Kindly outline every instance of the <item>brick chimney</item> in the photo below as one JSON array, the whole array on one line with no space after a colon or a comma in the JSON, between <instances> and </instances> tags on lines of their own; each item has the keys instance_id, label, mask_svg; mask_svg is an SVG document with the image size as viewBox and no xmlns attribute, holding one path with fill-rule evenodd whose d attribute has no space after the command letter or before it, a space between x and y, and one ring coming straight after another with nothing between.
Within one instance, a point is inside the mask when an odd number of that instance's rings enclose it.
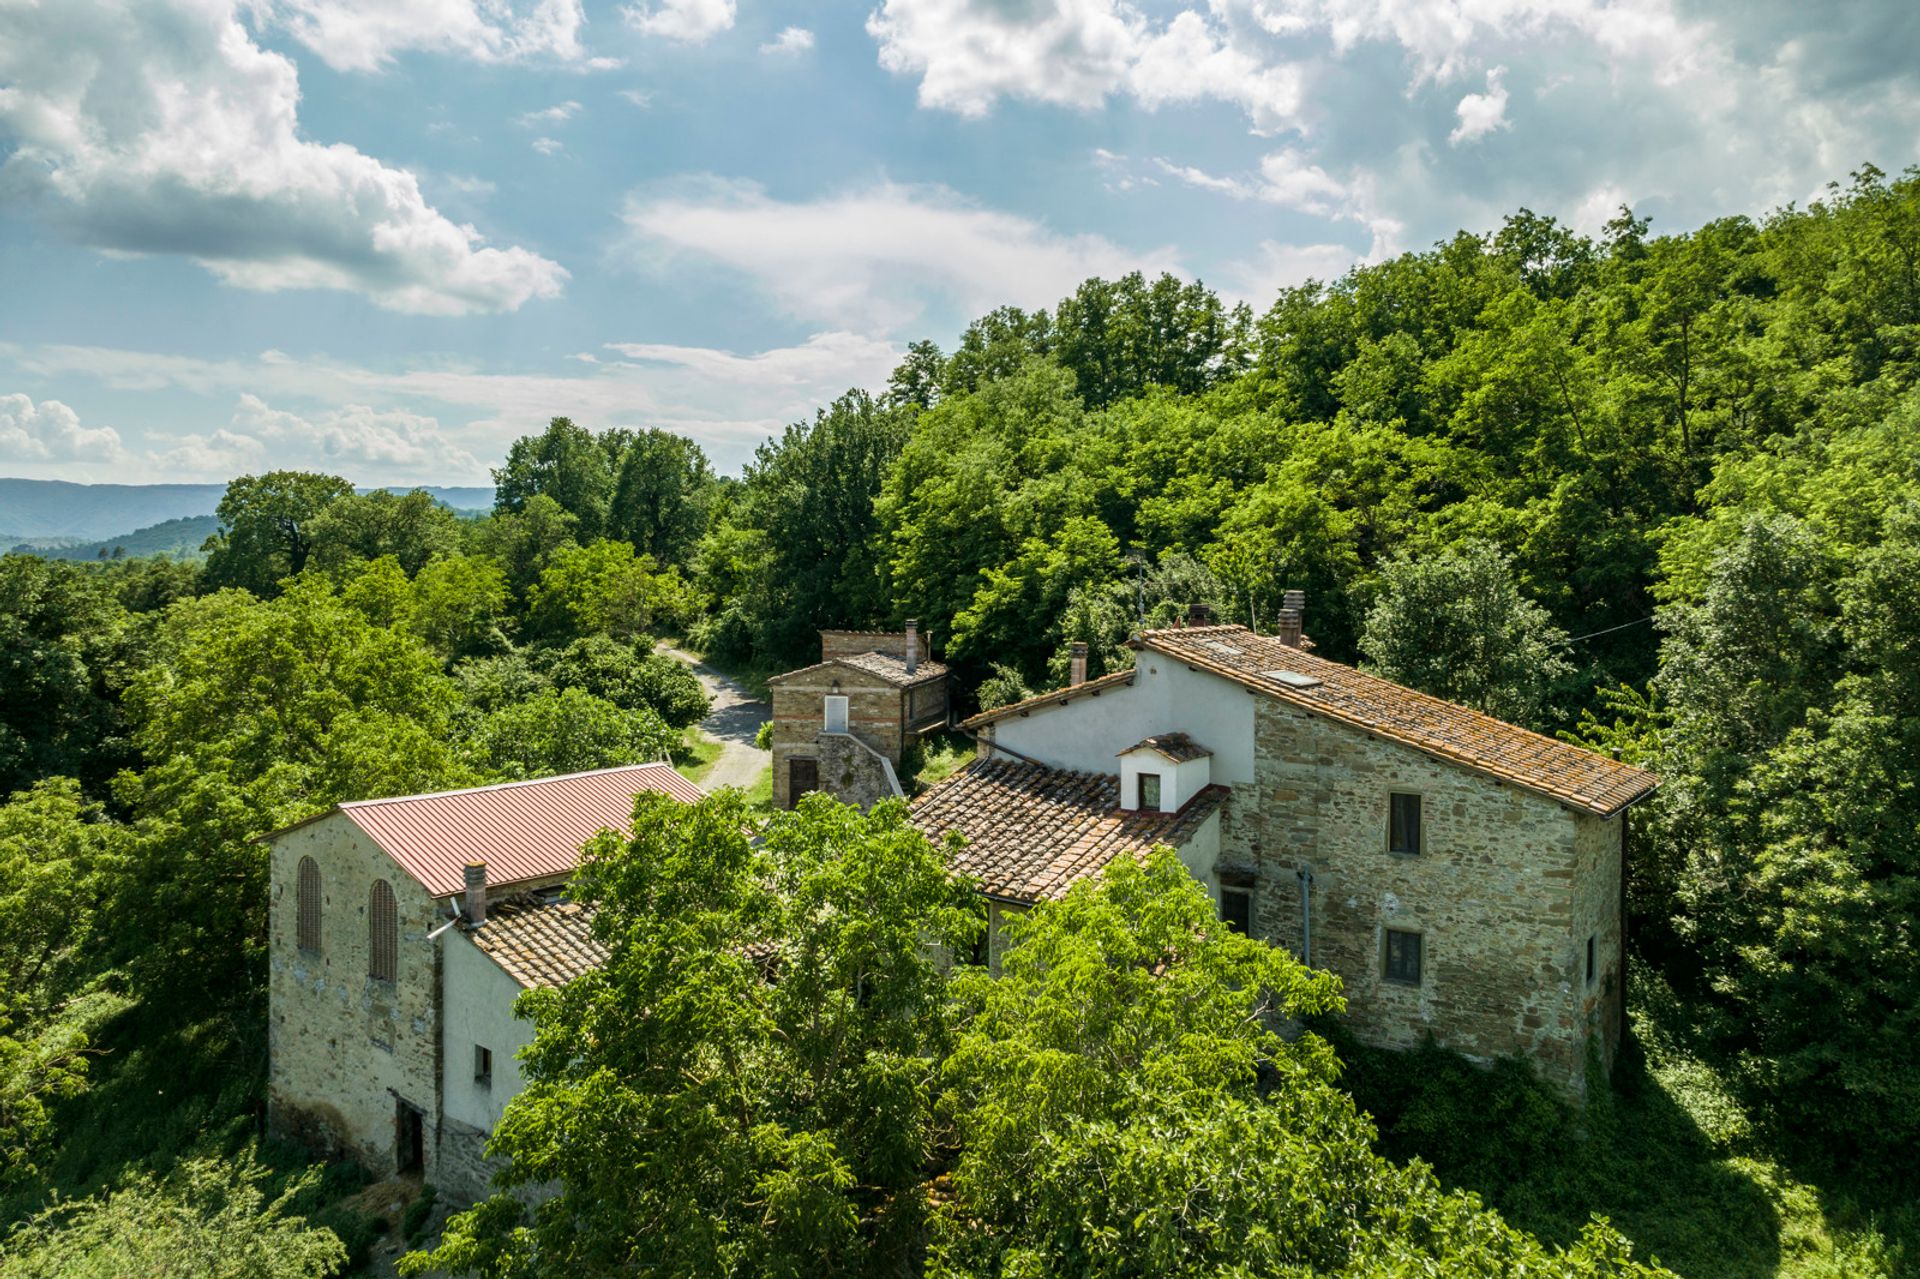
<instances>
[{"instance_id":1,"label":"brick chimney","mask_svg":"<svg viewBox=\"0 0 1920 1279\"><path fill-rule=\"evenodd\" d=\"M910 618L905 621L905 651L903 655L907 674L912 675L916 672L919 659L919 625L917 619Z\"/></svg>"},{"instance_id":2,"label":"brick chimney","mask_svg":"<svg viewBox=\"0 0 1920 1279\"><path fill-rule=\"evenodd\" d=\"M1285 591L1277 622L1277 637L1288 646L1300 647L1303 635L1305 594L1303 590L1294 589Z\"/></svg>"},{"instance_id":3,"label":"brick chimney","mask_svg":"<svg viewBox=\"0 0 1920 1279\"><path fill-rule=\"evenodd\" d=\"M1189 603L1187 617L1187 625L1194 627L1212 626L1214 620L1210 606L1204 603Z\"/></svg>"},{"instance_id":4,"label":"brick chimney","mask_svg":"<svg viewBox=\"0 0 1920 1279\"><path fill-rule=\"evenodd\" d=\"M1070 645L1070 657L1069 686L1077 686L1086 682L1088 669L1088 644L1083 641L1073 641Z\"/></svg>"},{"instance_id":5,"label":"brick chimney","mask_svg":"<svg viewBox=\"0 0 1920 1279\"><path fill-rule=\"evenodd\" d=\"M487 873L484 861L471 861L466 864L464 872L466 913L469 924L476 926L484 923L486 919L487 897Z\"/></svg>"}]
</instances>

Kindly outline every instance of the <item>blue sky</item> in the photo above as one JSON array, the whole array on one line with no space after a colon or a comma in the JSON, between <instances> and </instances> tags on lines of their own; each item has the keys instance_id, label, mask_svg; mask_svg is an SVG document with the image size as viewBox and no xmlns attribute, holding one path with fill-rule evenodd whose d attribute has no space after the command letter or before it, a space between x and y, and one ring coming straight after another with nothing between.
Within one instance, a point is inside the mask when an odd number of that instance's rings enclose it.
<instances>
[{"instance_id":1,"label":"blue sky","mask_svg":"<svg viewBox=\"0 0 1920 1279\"><path fill-rule=\"evenodd\" d=\"M851 385L878 386L910 339L950 343L968 319L996 305L1048 306L1087 274L1170 269L1262 306L1280 286L1432 242L1461 226L1483 231L1521 204L1593 230L1624 201L1665 230L1806 200L1866 161L1893 172L1920 158L1920 7L1905 0L1434 0L892 0L810 4L731 0L0 0L0 474L101 481L216 480L273 466L321 467L370 483L482 483L510 440L563 413L593 427L663 425L699 439L722 470L737 470L758 442Z\"/></svg>"}]
</instances>

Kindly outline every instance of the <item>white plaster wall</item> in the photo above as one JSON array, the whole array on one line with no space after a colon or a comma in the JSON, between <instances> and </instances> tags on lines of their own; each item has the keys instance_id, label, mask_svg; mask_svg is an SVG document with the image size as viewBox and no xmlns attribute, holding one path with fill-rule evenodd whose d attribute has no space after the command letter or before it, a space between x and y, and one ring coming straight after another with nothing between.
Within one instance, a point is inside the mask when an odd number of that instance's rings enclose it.
<instances>
[{"instance_id":1,"label":"white plaster wall","mask_svg":"<svg viewBox=\"0 0 1920 1279\"><path fill-rule=\"evenodd\" d=\"M1254 777L1254 694L1233 682L1148 651L1139 655L1134 684L1098 694L1079 696L1063 705L1044 705L1023 716L1016 714L993 724L993 741L1054 767L1109 774L1120 771L1119 752L1156 733L1182 731L1213 753L1208 780L1231 785L1250 783ZM1171 765L1162 759L1162 772L1171 775Z\"/></svg>"},{"instance_id":2,"label":"white plaster wall","mask_svg":"<svg viewBox=\"0 0 1920 1279\"><path fill-rule=\"evenodd\" d=\"M1182 862L1191 874L1204 885L1217 909L1219 898L1219 885L1216 874L1220 848L1221 814L1216 809L1198 829L1188 843L1177 850Z\"/></svg>"},{"instance_id":3,"label":"white plaster wall","mask_svg":"<svg viewBox=\"0 0 1920 1279\"><path fill-rule=\"evenodd\" d=\"M523 1083L516 1053L533 1038L533 1026L512 1013L522 987L457 928L444 935L444 1101L447 1117L491 1133L496 1126L507 1102L521 1090ZM474 1077L474 1045L489 1047L493 1055L491 1088L479 1086Z\"/></svg>"},{"instance_id":4,"label":"white plaster wall","mask_svg":"<svg viewBox=\"0 0 1920 1279\"><path fill-rule=\"evenodd\" d=\"M1143 774L1157 774L1161 779L1159 812L1175 813L1209 784L1211 772L1211 759L1207 757L1176 763L1150 747L1119 757L1121 808L1132 809L1138 797L1137 778Z\"/></svg>"}]
</instances>

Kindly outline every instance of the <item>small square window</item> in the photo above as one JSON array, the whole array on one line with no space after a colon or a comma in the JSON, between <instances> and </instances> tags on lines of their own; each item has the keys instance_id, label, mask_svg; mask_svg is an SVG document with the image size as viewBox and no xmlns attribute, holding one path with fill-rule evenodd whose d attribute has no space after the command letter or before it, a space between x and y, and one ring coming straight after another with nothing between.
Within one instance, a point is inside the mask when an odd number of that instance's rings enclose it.
<instances>
[{"instance_id":1,"label":"small square window","mask_svg":"<svg viewBox=\"0 0 1920 1279\"><path fill-rule=\"evenodd\" d=\"M1589 985L1593 984L1597 974L1596 951L1596 937L1591 935L1586 942L1586 980Z\"/></svg>"},{"instance_id":2,"label":"small square window","mask_svg":"<svg viewBox=\"0 0 1920 1279\"><path fill-rule=\"evenodd\" d=\"M1220 917L1232 931L1244 935L1251 935L1252 892L1246 888L1224 887L1220 890L1219 907Z\"/></svg>"},{"instance_id":3,"label":"small square window","mask_svg":"<svg viewBox=\"0 0 1920 1279\"><path fill-rule=\"evenodd\" d=\"M1421 796L1410 793L1391 793L1390 800L1389 852L1417 856L1422 850Z\"/></svg>"},{"instance_id":4,"label":"small square window","mask_svg":"<svg viewBox=\"0 0 1920 1279\"><path fill-rule=\"evenodd\" d=\"M1157 811L1161 804L1161 776L1157 773L1140 773L1138 777L1138 798L1137 807L1142 810Z\"/></svg>"},{"instance_id":5,"label":"small square window","mask_svg":"<svg viewBox=\"0 0 1920 1279\"><path fill-rule=\"evenodd\" d=\"M482 1087L490 1087L492 1082L493 1063L491 1050L485 1046L474 1045L474 1062L475 1082Z\"/></svg>"},{"instance_id":6,"label":"small square window","mask_svg":"<svg viewBox=\"0 0 1920 1279\"><path fill-rule=\"evenodd\" d=\"M1422 969L1422 934L1410 931L1388 930L1386 936L1385 977L1387 981L1416 985L1420 984Z\"/></svg>"}]
</instances>

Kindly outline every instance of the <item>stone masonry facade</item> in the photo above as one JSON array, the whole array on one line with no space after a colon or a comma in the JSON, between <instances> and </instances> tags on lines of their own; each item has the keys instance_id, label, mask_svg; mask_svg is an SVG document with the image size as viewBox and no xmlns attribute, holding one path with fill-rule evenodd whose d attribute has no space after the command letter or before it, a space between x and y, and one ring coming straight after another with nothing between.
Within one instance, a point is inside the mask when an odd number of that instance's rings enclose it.
<instances>
[{"instance_id":1,"label":"stone masonry facade","mask_svg":"<svg viewBox=\"0 0 1920 1279\"><path fill-rule=\"evenodd\" d=\"M1603 819L1283 702L1261 697L1255 710L1255 784L1237 789L1222 817L1220 867L1252 873L1255 933L1342 977L1349 1026L1361 1041L1392 1048L1413 1048L1429 1033L1444 1047L1484 1061L1506 1054L1530 1057L1544 1076L1583 1096L1587 1040L1595 1032L1605 1065L1618 1038L1620 929L1617 868L1623 816ZM1419 795L1423 838L1417 855L1388 851L1390 794ZM1420 936L1421 970L1417 984L1388 979L1385 960L1389 929ZM1598 977L1589 991L1585 970L1587 937L1594 936ZM1303 913L1299 870L1312 871L1310 911Z\"/></svg>"},{"instance_id":2,"label":"stone masonry facade","mask_svg":"<svg viewBox=\"0 0 1920 1279\"><path fill-rule=\"evenodd\" d=\"M436 902L346 817L335 812L282 835L271 843L273 896L269 908L270 992L268 1114L270 1132L318 1151L347 1155L380 1176L398 1171L403 1162L403 1107L420 1116L424 1175L436 1179L441 1041L436 1010L441 950L425 939L442 921ZM398 931L394 981L369 977L369 906L374 880L385 879L396 898ZM301 951L296 936L298 864L307 855L317 863L323 888L319 949Z\"/></svg>"}]
</instances>

